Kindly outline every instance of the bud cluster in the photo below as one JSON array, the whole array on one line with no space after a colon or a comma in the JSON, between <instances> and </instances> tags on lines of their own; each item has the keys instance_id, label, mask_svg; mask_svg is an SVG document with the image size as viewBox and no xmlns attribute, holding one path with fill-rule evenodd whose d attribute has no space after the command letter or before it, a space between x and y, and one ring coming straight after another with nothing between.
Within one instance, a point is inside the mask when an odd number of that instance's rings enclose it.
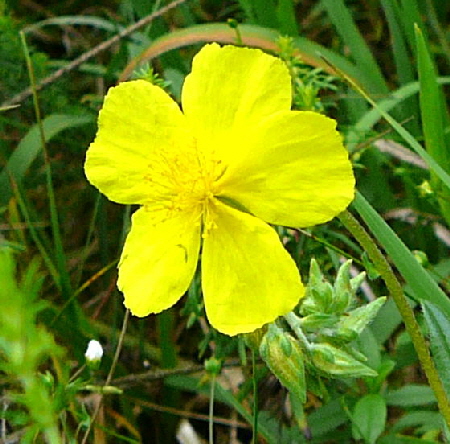
<instances>
[{"instance_id":1,"label":"bud cluster","mask_svg":"<svg viewBox=\"0 0 450 444\"><path fill-rule=\"evenodd\" d=\"M330 284L324 277L317 263L313 258L311 265L308 284L305 297L300 306L298 315L292 312L284 316L291 329L274 324L269 325L263 337L258 341L260 355L272 372L289 391L291 396L302 403L306 402L306 381L316 387L324 385L319 381L321 377L335 378L342 377L376 377L377 373L365 364L366 357L356 350L351 344L374 318L385 301L384 297L375 300L364 306L356 307L355 293L365 278L365 272L353 278L349 277L350 260L343 264L338 272L334 285Z\"/></svg>"}]
</instances>

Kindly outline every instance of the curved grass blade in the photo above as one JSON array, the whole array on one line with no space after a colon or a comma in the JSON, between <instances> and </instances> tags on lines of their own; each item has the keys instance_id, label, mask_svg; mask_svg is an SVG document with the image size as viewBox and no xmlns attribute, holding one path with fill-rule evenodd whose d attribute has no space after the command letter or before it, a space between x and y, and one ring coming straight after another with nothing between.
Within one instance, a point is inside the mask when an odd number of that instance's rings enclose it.
<instances>
[{"instance_id":1,"label":"curved grass blade","mask_svg":"<svg viewBox=\"0 0 450 444\"><path fill-rule=\"evenodd\" d=\"M120 76L119 81L123 81L129 79L136 67L153 59L171 50L180 48L195 44L213 42L228 44L236 44L236 31L227 24L216 23L197 25L168 33L156 39L140 54L127 65ZM336 66L355 82L362 85L366 85L371 83L369 74L344 57L320 45L302 37L298 37L293 40L299 55L305 63L321 68L334 75L336 71L323 61L323 57L327 58L332 64ZM239 31L241 35L243 44L276 53L279 49L277 42L281 34L275 30L253 25L239 25Z\"/></svg>"},{"instance_id":2,"label":"curved grass blade","mask_svg":"<svg viewBox=\"0 0 450 444\"><path fill-rule=\"evenodd\" d=\"M36 158L41 151L42 146L38 124L35 124L23 138L15 150L9 158L6 166L0 173L0 205L6 205L8 201L13 194L10 181L21 182L28 168ZM94 122L94 117L89 115L81 116L53 114L42 120L45 136L47 141L62 131L66 129Z\"/></svg>"}]
</instances>

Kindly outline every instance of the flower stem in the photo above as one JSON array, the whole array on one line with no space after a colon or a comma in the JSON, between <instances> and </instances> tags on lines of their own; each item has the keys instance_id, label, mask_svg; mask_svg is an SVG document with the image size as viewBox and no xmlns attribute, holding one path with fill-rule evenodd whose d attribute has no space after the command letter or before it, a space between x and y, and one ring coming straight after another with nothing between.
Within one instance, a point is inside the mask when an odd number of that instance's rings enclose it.
<instances>
[{"instance_id":1,"label":"flower stem","mask_svg":"<svg viewBox=\"0 0 450 444\"><path fill-rule=\"evenodd\" d=\"M252 367L253 389L253 397L254 395L253 404L253 431L252 444L256 444L258 439L258 388L256 372L256 352L252 349Z\"/></svg>"},{"instance_id":2,"label":"flower stem","mask_svg":"<svg viewBox=\"0 0 450 444\"><path fill-rule=\"evenodd\" d=\"M208 444L214 444L214 400L215 392L216 376L217 375L213 374L211 380L210 390L209 409L209 439Z\"/></svg>"},{"instance_id":3,"label":"flower stem","mask_svg":"<svg viewBox=\"0 0 450 444\"><path fill-rule=\"evenodd\" d=\"M364 228L350 212L347 210L339 215L341 222L365 250L383 279L403 319L406 329L410 336L419 359L430 385L435 394L438 404L439 409L449 427L450 427L450 405L443 385L430 354L428 346L415 317L414 313L405 296L402 287L385 257L380 251L375 242Z\"/></svg>"},{"instance_id":4,"label":"flower stem","mask_svg":"<svg viewBox=\"0 0 450 444\"><path fill-rule=\"evenodd\" d=\"M104 384L104 387L110 385L119 357L121 350L122 350L123 342L127 328L130 312L127 308L124 318L116 349L111 366ZM102 405L104 394L102 393L99 401L91 418L91 420L80 444L86 444L95 421L100 412Z\"/></svg>"},{"instance_id":5,"label":"flower stem","mask_svg":"<svg viewBox=\"0 0 450 444\"><path fill-rule=\"evenodd\" d=\"M284 316L285 319L297 337L301 343L302 350L306 351L310 350L310 345L308 340L303 332L301 328L300 320L294 312L290 312Z\"/></svg>"}]
</instances>

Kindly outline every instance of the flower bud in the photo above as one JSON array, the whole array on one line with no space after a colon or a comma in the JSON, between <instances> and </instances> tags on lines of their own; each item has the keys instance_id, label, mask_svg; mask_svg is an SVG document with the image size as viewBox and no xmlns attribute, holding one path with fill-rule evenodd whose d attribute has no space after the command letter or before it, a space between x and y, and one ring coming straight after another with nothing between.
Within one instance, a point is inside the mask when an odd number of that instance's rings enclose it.
<instances>
[{"instance_id":1,"label":"flower bud","mask_svg":"<svg viewBox=\"0 0 450 444\"><path fill-rule=\"evenodd\" d=\"M296 340L289 334L285 332L274 324L270 324L268 331L261 341L260 348L260 355L271 371L278 379L282 385L288 389L292 396L295 396L303 404L306 400L306 387L303 358L302 350Z\"/></svg>"},{"instance_id":2,"label":"flower bud","mask_svg":"<svg viewBox=\"0 0 450 444\"><path fill-rule=\"evenodd\" d=\"M321 344L312 344L310 348L310 354L312 362L317 369L331 376L354 377L370 376L374 378L378 374L372 369L363 364L344 351L335 347L330 344L323 343Z\"/></svg>"},{"instance_id":3,"label":"flower bud","mask_svg":"<svg viewBox=\"0 0 450 444\"><path fill-rule=\"evenodd\" d=\"M386 300L386 297L380 297L368 304L357 308L349 312L347 316L341 318L337 326L337 330L338 332L342 331L345 332L349 330L355 332L358 336L364 329L374 318Z\"/></svg>"},{"instance_id":4,"label":"flower bud","mask_svg":"<svg viewBox=\"0 0 450 444\"><path fill-rule=\"evenodd\" d=\"M349 269L351 265L351 260L347 260L339 269L335 281L334 285L334 289L333 300L330 308L330 312L337 314L341 314L347 311L352 303L353 302L354 294L350 281L349 273Z\"/></svg>"},{"instance_id":5,"label":"flower bud","mask_svg":"<svg viewBox=\"0 0 450 444\"><path fill-rule=\"evenodd\" d=\"M312 314L301 318L300 323L302 330L309 332L315 332L327 328L331 328L335 326L338 322L340 318L336 315L328 314L316 313L318 314Z\"/></svg>"},{"instance_id":6,"label":"flower bud","mask_svg":"<svg viewBox=\"0 0 450 444\"><path fill-rule=\"evenodd\" d=\"M314 257L311 261L308 284L306 291L305 297L302 302L301 307L301 314L305 316L318 313L329 313L329 308L331 304L333 296L333 288L325 279Z\"/></svg>"},{"instance_id":7,"label":"flower bud","mask_svg":"<svg viewBox=\"0 0 450 444\"><path fill-rule=\"evenodd\" d=\"M101 345L98 341L92 339L89 343L85 354L86 360L87 365L91 368L98 368L100 362L103 355L103 349Z\"/></svg>"},{"instance_id":8,"label":"flower bud","mask_svg":"<svg viewBox=\"0 0 450 444\"><path fill-rule=\"evenodd\" d=\"M218 359L214 357L211 357L205 361L205 369L207 373L213 376L217 376L221 371L222 366L222 362Z\"/></svg>"}]
</instances>

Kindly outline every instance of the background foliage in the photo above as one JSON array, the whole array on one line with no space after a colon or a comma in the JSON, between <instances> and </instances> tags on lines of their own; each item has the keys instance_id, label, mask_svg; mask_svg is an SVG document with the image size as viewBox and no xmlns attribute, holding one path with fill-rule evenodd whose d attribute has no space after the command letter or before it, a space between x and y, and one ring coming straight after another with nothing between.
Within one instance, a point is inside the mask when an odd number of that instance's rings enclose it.
<instances>
[{"instance_id":1,"label":"background foliage","mask_svg":"<svg viewBox=\"0 0 450 444\"><path fill-rule=\"evenodd\" d=\"M279 53L287 62L294 79L294 107L321 111L337 119L355 168L359 194L350 211L362 220L386 254L411 304L420 328L429 338L434 360L447 393L450 389L449 302L445 292L449 292L450 140L446 93L450 60L450 3L445 0L184 0L139 27L129 28L168 4L159 0L99 0L94 3L27 0L0 2L0 139L0 333L0 363L2 394L1 438L6 442L171 443L206 442L208 434L208 402L214 386L216 442L333 443L431 443L444 441L447 432L436 401L400 315L379 265L342 219L306 231L279 230L306 281L312 257L332 283L345 256L353 259L352 274L365 270L368 276L357 295L359 306L385 295L389 301L352 344L376 375L359 378L309 378L307 400L301 408L288 401L285 390L258 359L252 366L252 355L241 338L231 339L215 332L206 324L198 297L200 283L195 281L183 301L161 316L129 320L125 335L121 335L124 310L116 285L116 266L132 210L107 201L88 185L82 170L86 150L95 135L97 114L106 90L120 80L143 74L159 80L177 100L194 53L207 41L242 43ZM99 370L84 366L86 345L92 337L101 340L105 352ZM40 117L30 94L20 94L30 86L27 51L36 81L48 82L38 92ZM195 432L190 442L186 437L190 426ZM119 357L115 359L119 341L123 340ZM63 68L50 82L44 79Z\"/></svg>"}]
</instances>

